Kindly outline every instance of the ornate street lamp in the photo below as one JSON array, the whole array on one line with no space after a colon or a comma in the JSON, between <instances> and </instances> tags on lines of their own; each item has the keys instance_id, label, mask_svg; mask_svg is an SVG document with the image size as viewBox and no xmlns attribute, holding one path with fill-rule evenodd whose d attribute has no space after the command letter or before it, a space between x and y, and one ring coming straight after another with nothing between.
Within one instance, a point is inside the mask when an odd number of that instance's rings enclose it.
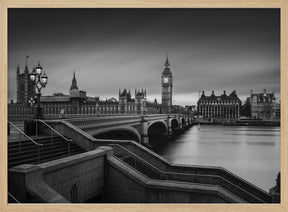
<instances>
[{"instance_id":1,"label":"ornate street lamp","mask_svg":"<svg viewBox=\"0 0 288 212\"><path fill-rule=\"evenodd\" d=\"M30 73L30 80L32 81L36 88L37 104L35 116L36 119L41 119L43 114L42 113L40 103L41 89L47 85L48 79L48 78L40 64L40 62L39 61L37 67L33 69L32 73Z\"/></svg>"},{"instance_id":2,"label":"ornate street lamp","mask_svg":"<svg viewBox=\"0 0 288 212\"><path fill-rule=\"evenodd\" d=\"M29 104L28 105L29 107L33 107L35 103L35 98L31 97L28 102Z\"/></svg>"}]
</instances>

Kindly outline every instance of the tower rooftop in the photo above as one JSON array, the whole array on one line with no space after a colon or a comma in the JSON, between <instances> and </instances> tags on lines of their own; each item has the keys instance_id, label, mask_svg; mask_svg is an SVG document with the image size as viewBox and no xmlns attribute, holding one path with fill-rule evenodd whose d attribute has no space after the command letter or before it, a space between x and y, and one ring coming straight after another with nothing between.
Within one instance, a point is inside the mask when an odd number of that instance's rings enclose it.
<instances>
[{"instance_id":1,"label":"tower rooftop","mask_svg":"<svg viewBox=\"0 0 288 212\"><path fill-rule=\"evenodd\" d=\"M171 76L172 76L172 74L170 70L170 64L168 59L168 55L167 53L166 61L164 67L165 65L164 70L162 73L162 75Z\"/></svg>"},{"instance_id":2,"label":"tower rooftop","mask_svg":"<svg viewBox=\"0 0 288 212\"><path fill-rule=\"evenodd\" d=\"M70 89L71 90L78 90L77 82L76 79L75 74L75 70L74 73L71 86Z\"/></svg>"}]
</instances>

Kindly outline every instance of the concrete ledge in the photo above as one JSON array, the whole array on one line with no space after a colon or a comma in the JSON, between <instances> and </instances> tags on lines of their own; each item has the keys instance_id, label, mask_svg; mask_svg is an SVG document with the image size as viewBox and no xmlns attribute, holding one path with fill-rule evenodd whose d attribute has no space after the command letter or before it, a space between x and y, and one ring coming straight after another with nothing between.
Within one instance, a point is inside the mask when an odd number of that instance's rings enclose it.
<instances>
[{"instance_id":1,"label":"concrete ledge","mask_svg":"<svg viewBox=\"0 0 288 212\"><path fill-rule=\"evenodd\" d=\"M104 166L107 155L113 155L112 148L108 147L102 147L92 151L44 163L38 165L26 164L10 168L8 176L9 190L13 196L23 203L33 202L56 203L79 202L84 202L102 193L104 189L104 172L105 168Z\"/></svg>"},{"instance_id":2,"label":"concrete ledge","mask_svg":"<svg viewBox=\"0 0 288 212\"><path fill-rule=\"evenodd\" d=\"M35 181L37 182L30 183L26 188L28 192L36 202L47 203L70 203L70 202L57 192L45 183L41 181Z\"/></svg>"},{"instance_id":3,"label":"concrete ledge","mask_svg":"<svg viewBox=\"0 0 288 212\"><path fill-rule=\"evenodd\" d=\"M49 172L53 170L54 171L58 169L60 169L67 166L74 165L81 163L90 159L92 160L93 159L96 157L100 157L106 155L107 150L99 148L95 149L95 150L79 154L63 158L52 161L51 161L37 165L37 166L43 170L43 173L45 173Z\"/></svg>"}]
</instances>

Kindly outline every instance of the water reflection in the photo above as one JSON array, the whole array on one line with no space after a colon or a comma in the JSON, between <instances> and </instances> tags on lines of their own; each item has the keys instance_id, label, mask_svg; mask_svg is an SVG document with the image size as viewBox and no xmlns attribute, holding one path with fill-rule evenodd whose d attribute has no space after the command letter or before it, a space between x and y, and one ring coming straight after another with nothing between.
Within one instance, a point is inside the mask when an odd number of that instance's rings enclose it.
<instances>
[{"instance_id":1,"label":"water reflection","mask_svg":"<svg viewBox=\"0 0 288 212\"><path fill-rule=\"evenodd\" d=\"M276 176L280 169L280 127L268 127L228 126L206 125L201 125L200 130L196 125L171 141L167 141L167 138L151 138L151 144L155 152L161 155L173 163L194 165L217 166L221 166L254 184L267 191L275 185Z\"/></svg>"}]
</instances>

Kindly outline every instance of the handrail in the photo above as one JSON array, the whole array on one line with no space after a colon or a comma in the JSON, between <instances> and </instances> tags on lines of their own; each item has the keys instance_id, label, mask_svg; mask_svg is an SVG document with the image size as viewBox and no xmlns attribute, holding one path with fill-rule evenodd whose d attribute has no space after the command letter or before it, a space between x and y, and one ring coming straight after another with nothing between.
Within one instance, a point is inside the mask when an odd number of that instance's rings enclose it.
<instances>
[{"instance_id":1,"label":"handrail","mask_svg":"<svg viewBox=\"0 0 288 212\"><path fill-rule=\"evenodd\" d=\"M8 120L8 124L9 124L22 134L36 145L39 146L44 146L42 145L44 144L38 143L32 139L32 138L27 135L20 129L10 122Z\"/></svg>"},{"instance_id":2,"label":"handrail","mask_svg":"<svg viewBox=\"0 0 288 212\"><path fill-rule=\"evenodd\" d=\"M165 176L170 175L182 175L182 173L178 173L168 172L160 170L156 167L149 163L133 153L118 144L108 144L111 146L115 145L115 146L119 147L130 154L137 159L143 162L154 169L156 169L158 173L156 173L160 175L160 178L151 178L145 173L138 170L137 169L137 168L130 165L119 158L116 157L116 159L120 160L120 161L125 163L125 164L133 169L138 173L142 174L141 175L154 180L163 180L164 175ZM195 184L199 184L207 186L214 186L218 187L222 189L226 192L233 196L236 196L236 194L230 191L218 184L200 183L193 183L195 182L177 180L169 179L169 177L168 178L164 180L171 181L179 182L183 182ZM237 198L240 198L243 202L247 203L247 200L245 200L241 197L238 194ZM194 174L186 174L184 175L191 176L197 176ZM218 176L220 178L225 181L227 181L226 180ZM244 189L242 189L237 186L235 186L242 190ZM257 197L255 198L259 200ZM249 193L248 193L248 194L252 195Z\"/></svg>"},{"instance_id":3,"label":"handrail","mask_svg":"<svg viewBox=\"0 0 288 212\"><path fill-rule=\"evenodd\" d=\"M179 164L180 165L171 163L165 159L161 157L157 156L157 154L150 150L149 149L145 150L146 148L140 145L140 144L133 141L129 141L127 142L123 142L121 143L131 145L140 151L142 151L146 152L151 156L161 161L169 167L173 169L174 168L180 167L184 165ZM255 189L265 195L269 195L267 192L260 188L259 188L256 186L236 175L230 172L224 168L220 167L213 167L218 171L223 172L224 175L231 175L231 177L236 179L249 186L251 186L252 189ZM185 166L188 167L193 167L198 169L200 168L201 170L201 166L197 167L198 166L186 165ZM205 168L204 165L203 167Z\"/></svg>"},{"instance_id":4,"label":"handrail","mask_svg":"<svg viewBox=\"0 0 288 212\"><path fill-rule=\"evenodd\" d=\"M125 173L129 173L130 176L134 176L139 179L138 180L142 181L145 187L148 187L148 189L152 188L152 190L156 184L157 187L162 185L158 183L158 182L162 183L156 179L152 179L148 177L144 174L139 171L116 157L112 157L114 158L109 158L109 162L111 165L111 163L115 165L119 169L120 167L123 171L123 168L117 164L117 162L124 163L130 168L132 168L134 172L141 176L141 177L146 179L145 181L142 179L136 176L131 172L129 171ZM220 194L220 196L228 197L229 198L231 203L246 203L248 202L244 200L230 192L222 188L221 186L209 184L199 184L200 185L202 190L204 185L207 188L215 188L218 190L217 191L213 189L212 192L216 192ZM173 190L178 188L185 188L188 184L185 185L180 182L170 181L168 184L164 184L165 188L166 188L170 189L173 185ZM194 185L192 189L196 189L199 188L197 184L191 183L190 185ZM176 184L171 184L171 182Z\"/></svg>"},{"instance_id":5,"label":"handrail","mask_svg":"<svg viewBox=\"0 0 288 212\"><path fill-rule=\"evenodd\" d=\"M171 172L166 172L159 169L153 165L148 162L144 160L140 157L130 151L122 146L118 144L108 144L108 146L116 146L132 155L132 156L136 158L144 163L148 164L148 165L154 169L155 169L162 174L175 174ZM177 174L179 173L174 173Z\"/></svg>"},{"instance_id":6,"label":"handrail","mask_svg":"<svg viewBox=\"0 0 288 212\"><path fill-rule=\"evenodd\" d=\"M12 193L6 192L8 193L8 197L9 195L13 200L19 204L21 203L11 194Z\"/></svg>"},{"instance_id":7,"label":"handrail","mask_svg":"<svg viewBox=\"0 0 288 212\"><path fill-rule=\"evenodd\" d=\"M108 144L108 146L116 146L134 157L139 160L143 163L146 164L156 171L160 174L160 178L162 179L162 176L168 176L168 179L170 182L169 175L184 176L182 175L191 176L197 176L196 174L180 173L168 171L163 171L148 162L144 160L140 157L122 146L118 144ZM252 194L246 190L242 188L230 181L220 176L214 175L204 175L207 176L213 176L217 177L225 182L230 184L230 185L243 192L250 195L252 198L256 199L260 202L265 202L256 196ZM217 186L219 186L226 190L226 188L225 188L220 185ZM234 194L229 191L226 191L232 194ZM191 182L189 181L183 181L186 182ZM202 174L198 175L201 176L201 175ZM174 181L173 179L172 181Z\"/></svg>"},{"instance_id":8,"label":"handrail","mask_svg":"<svg viewBox=\"0 0 288 212\"><path fill-rule=\"evenodd\" d=\"M40 121L42 123L54 132L62 138L68 142L72 142L73 140L72 139L68 139L66 138L56 130L52 127L46 123L42 120L41 119L37 119L36 121Z\"/></svg>"}]
</instances>

